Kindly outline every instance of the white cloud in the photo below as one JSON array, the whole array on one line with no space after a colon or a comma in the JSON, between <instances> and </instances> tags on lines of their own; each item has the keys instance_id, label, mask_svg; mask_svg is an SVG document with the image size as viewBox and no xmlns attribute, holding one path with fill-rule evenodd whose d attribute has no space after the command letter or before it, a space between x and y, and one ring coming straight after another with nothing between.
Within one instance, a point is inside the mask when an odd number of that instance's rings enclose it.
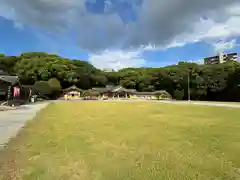
<instances>
[{"instance_id":1,"label":"white cloud","mask_svg":"<svg viewBox=\"0 0 240 180\"><path fill-rule=\"evenodd\" d=\"M141 52L139 51L132 51L128 52L122 51L104 51L104 52L96 54L90 54L89 59L92 64L96 67L100 68L101 69L112 69L117 70L128 67L138 67L144 64L145 62L145 61L141 56Z\"/></svg>"},{"instance_id":2,"label":"white cloud","mask_svg":"<svg viewBox=\"0 0 240 180\"><path fill-rule=\"evenodd\" d=\"M233 48L236 44L236 38L230 41L226 40L230 38L235 38L239 36L240 36L240 4L236 4L233 6L227 6L220 12L215 14L212 18L210 17L209 18L205 20L201 18L193 24L191 30L187 31L188 32L181 33L175 36L175 38L166 45L165 46L157 45L159 46L154 45L150 45L146 46L146 50L157 50L155 49L161 50L176 47L181 47L185 45L190 43L194 43L202 41L209 43L214 46L214 50L224 50ZM221 12L224 17L223 20L221 21L217 21L219 20L213 18L215 16L220 15Z\"/></svg>"},{"instance_id":3,"label":"white cloud","mask_svg":"<svg viewBox=\"0 0 240 180\"><path fill-rule=\"evenodd\" d=\"M239 0L220 0L216 1L202 0L180 0L176 1L162 0L142 0L142 4L138 6L139 0L126 1L120 0L111 0L105 1L102 13L94 13L88 12L84 2L88 2L92 7L96 7L96 2L100 3L104 0L71 0L67 1L63 0L17 0L0 0L0 7L5 10L0 11L0 16L13 20L26 25L45 29L45 30L59 33L71 31L79 44L81 48L93 51L103 51L107 49L115 48L128 49L132 47L137 48L151 44L159 48L166 48L178 46L182 46L187 43L193 43L199 41L230 36L239 35L239 10L240 5ZM136 14L137 20L128 24L124 24L121 17L125 11L119 7L132 7L132 11ZM110 4L111 10L104 11ZM202 16L207 17L207 20L201 20Z\"/></svg>"},{"instance_id":4,"label":"white cloud","mask_svg":"<svg viewBox=\"0 0 240 180\"><path fill-rule=\"evenodd\" d=\"M240 4L239 0L179 0L172 1L166 0L142 0L142 4L138 6L139 0L134 0L128 1L124 0L111 0L105 1L105 5L103 13L94 13L88 12L84 4L84 1L94 5L98 0L27 0L0 0L0 15L8 19L14 20L17 24L21 24L42 29L49 32L58 33L62 36L67 34L74 38L79 47L90 52L90 60L98 67L109 67L120 68L130 66L137 66L143 62L142 58L138 58L141 51L148 50L160 50L175 47L180 47L186 44L202 41L211 43L221 41L221 43L216 44L216 48L229 48L234 45L234 41L227 43L226 39L233 39L240 35ZM119 15L125 11L118 12L121 5L126 6L130 4L133 8L138 20L125 25ZM140 49L138 52L131 49ZM120 49L117 51L110 49Z\"/></svg>"},{"instance_id":5,"label":"white cloud","mask_svg":"<svg viewBox=\"0 0 240 180\"><path fill-rule=\"evenodd\" d=\"M211 19L207 20L203 20L197 23L196 24L192 33L188 33L182 34L176 37L173 42L172 42L165 48L177 47L181 47L185 45L190 43L194 43L202 41L204 41L211 44L215 43L214 49L216 50L222 48L224 49L222 50L233 48L236 43L236 40L227 41L226 39L239 37L240 33L240 16L230 16L229 19L224 22L219 23L212 20Z\"/></svg>"},{"instance_id":6,"label":"white cloud","mask_svg":"<svg viewBox=\"0 0 240 180\"><path fill-rule=\"evenodd\" d=\"M237 44L237 43L236 39L234 39L227 41L228 40L224 41L226 40L219 41L215 43L212 44L216 53L220 53L225 51L226 50L233 49Z\"/></svg>"},{"instance_id":7,"label":"white cloud","mask_svg":"<svg viewBox=\"0 0 240 180\"><path fill-rule=\"evenodd\" d=\"M197 64L204 64L204 59L199 59L195 61Z\"/></svg>"}]
</instances>

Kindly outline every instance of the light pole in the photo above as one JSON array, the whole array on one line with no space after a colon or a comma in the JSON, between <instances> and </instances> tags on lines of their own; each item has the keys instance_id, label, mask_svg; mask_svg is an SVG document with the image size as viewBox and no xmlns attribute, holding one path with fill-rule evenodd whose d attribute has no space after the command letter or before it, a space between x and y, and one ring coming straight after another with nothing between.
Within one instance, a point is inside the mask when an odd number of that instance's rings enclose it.
<instances>
[{"instance_id":1,"label":"light pole","mask_svg":"<svg viewBox=\"0 0 240 180\"><path fill-rule=\"evenodd\" d=\"M191 99L190 85L190 71L188 69L188 101L192 100Z\"/></svg>"},{"instance_id":2,"label":"light pole","mask_svg":"<svg viewBox=\"0 0 240 180\"><path fill-rule=\"evenodd\" d=\"M191 92L190 87L190 72L192 71L191 67L192 69L192 66L189 67L188 65L188 81L187 79L188 87L188 101L191 101L191 93L190 90ZM189 63L193 63L193 61L189 61Z\"/></svg>"}]
</instances>

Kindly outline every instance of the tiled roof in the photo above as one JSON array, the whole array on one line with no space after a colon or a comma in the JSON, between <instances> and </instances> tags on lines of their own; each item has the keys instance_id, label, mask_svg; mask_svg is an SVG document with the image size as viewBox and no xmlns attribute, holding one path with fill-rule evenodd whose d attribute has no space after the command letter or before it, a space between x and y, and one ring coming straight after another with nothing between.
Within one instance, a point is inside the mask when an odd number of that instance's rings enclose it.
<instances>
[{"instance_id":1,"label":"tiled roof","mask_svg":"<svg viewBox=\"0 0 240 180\"><path fill-rule=\"evenodd\" d=\"M133 91L131 90L129 91L129 90L119 85L117 86L107 86L104 88L91 88L94 90L98 91L102 93L107 92L121 92L126 91L127 92L130 91L128 92Z\"/></svg>"},{"instance_id":2,"label":"tiled roof","mask_svg":"<svg viewBox=\"0 0 240 180\"><path fill-rule=\"evenodd\" d=\"M74 90L79 91L83 91L83 90L79 88L74 85L72 86L71 86L63 90L64 91L70 91Z\"/></svg>"},{"instance_id":3,"label":"tiled roof","mask_svg":"<svg viewBox=\"0 0 240 180\"><path fill-rule=\"evenodd\" d=\"M164 90L158 90L160 91L148 92L136 92L136 95L154 95L166 93L168 92Z\"/></svg>"},{"instance_id":4,"label":"tiled roof","mask_svg":"<svg viewBox=\"0 0 240 180\"><path fill-rule=\"evenodd\" d=\"M159 94L162 93L169 93L165 90L159 90L157 91L153 91L157 94L158 92Z\"/></svg>"},{"instance_id":5,"label":"tiled roof","mask_svg":"<svg viewBox=\"0 0 240 180\"><path fill-rule=\"evenodd\" d=\"M113 93L114 92L125 91L126 89L124 87L120 86L116 86L112 88Z\"/></svg>"},{"instance_id":6,"label":"tiled roof","mask_svg":"<svg viewBox=\"0 0 240 180\"><path fill-rule=\"evenodd\" d=\"M108 89L106 88L93 88L91 89L97 91L101 93L108 92Z\"/></svg>"},{"instance_id":7,"label":"tiled roof","mask_svg":"<svg viewBox=\"0 0 240 180\"><path fill-rule=\"evenodd\" d=\"M0 80L10 83L14 85L15 84L19 81L18 76L14 76L4 75L0 75Z\"/></svg>"},{"instance_id":8,"label":"tiled roof","mask_svg":"<svg viewBox=\"0 0 240 180\"><path fill-rule=\"evenodd\" d=\"M136 89L126 89L127 92L132 93L136 93L137 92Z\"/></svg>"},{"instance_id":9,"label":"tiled roof","mask_svg":"<svg viewBox=\"0 0 240 180\"><path fill-rule=\"evenodd\" d=\"M157 93L153 92L136 92L136 95L155 95Z\"/></svg>"}]
</instances>

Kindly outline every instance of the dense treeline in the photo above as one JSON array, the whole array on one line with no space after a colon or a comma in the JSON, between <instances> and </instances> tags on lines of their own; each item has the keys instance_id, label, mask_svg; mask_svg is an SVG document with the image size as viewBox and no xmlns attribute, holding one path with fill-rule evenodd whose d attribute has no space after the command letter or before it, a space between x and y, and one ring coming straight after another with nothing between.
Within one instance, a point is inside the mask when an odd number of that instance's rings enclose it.
<instances>
[{"instance_id":1,"label":"dense treeline","mask_svg":"<svg viewBox=\"0 0 240 180\"><path fill-rule=\"evenodd\" d=\"M230 61L226 63L217 65L200 65L193 63L180 62L178 65L174 65L161 68L129 68L123 69L117 72L105 72L97 69L86 61L72 60L60 57L56 55L39 52L33 52L29 53L24 53L19 56L8 56L0 55L0 69L4 70L11 74L17 74L20 78L21 83L27 85L31 85L38 81L47 81L52 78L56 78L60 81L62 88L66 88L73 84L83 89L88 89L94 87L100 87L109 84L120 84L127 88L134 89L141 91L167 90L173 97L180 100L183 99L188 99L188 87L189 87L192 100L203 100L226 101L240 101L240 64L237 62Z\"/></svg>"}]
</instances>

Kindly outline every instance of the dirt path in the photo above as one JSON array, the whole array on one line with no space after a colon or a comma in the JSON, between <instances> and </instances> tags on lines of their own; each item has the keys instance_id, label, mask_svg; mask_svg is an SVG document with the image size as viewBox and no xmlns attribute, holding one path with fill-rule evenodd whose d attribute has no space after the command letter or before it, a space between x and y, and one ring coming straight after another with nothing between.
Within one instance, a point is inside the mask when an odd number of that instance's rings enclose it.
<instances>
[{"instance_id":1,"label":"dirt path","mask_svg":"<svg viewBox=\"0 0 240 180\"><path fill-rule=\"evenodd\" d=\"M19 109L3 111L0 111L0 149L3 148L5 143L7 143L10 138L16 136L16 135L20 129L24 126L27 121L30 120L35 117L36 113L40 110L48 105L48 102L44 102L44 103L33 104L29 105L25 105L19 108Z\"/></svg>"}]
</instances>

